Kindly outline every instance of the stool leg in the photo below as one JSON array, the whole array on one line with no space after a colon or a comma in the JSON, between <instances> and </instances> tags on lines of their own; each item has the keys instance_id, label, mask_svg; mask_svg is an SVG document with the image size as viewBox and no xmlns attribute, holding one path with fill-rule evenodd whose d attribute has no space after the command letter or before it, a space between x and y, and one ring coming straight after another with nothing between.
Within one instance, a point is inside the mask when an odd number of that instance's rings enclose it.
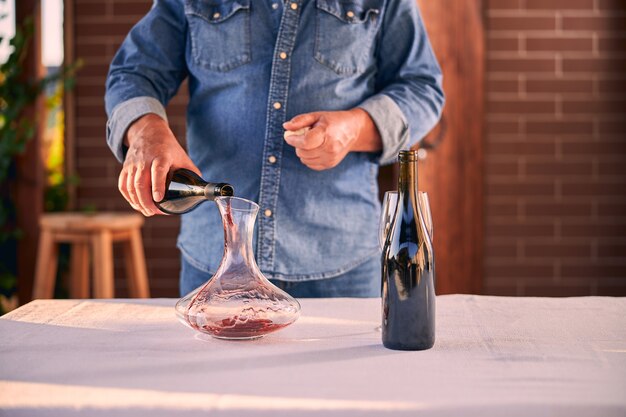
<instances>
[{"instance_id":1,"label":"stool leg","mask_svg":"<svg viewBox=\"0 0 626 417\"><path fill-rule=\"evenodd\" d=\"M38 255L36 263L35 281L33 291L33 299L53 299L58 260L58 246L54 239L53 235L50 231L43 229L40 234L38 246Z\"/></svg>"},{"instance_id":2,"label":"stool leg","mask_svg":"<svg viewBox=\"0 0 626 417\"><path fill-rule=\"evenodd\" d=\"M131 235L129 240L124 242L125 260L130 297L141 298L150 298L148 278L146 268L145 257L140 229L136 228L131 231Z\"/></svg>"},{"instance_id":3,"label":"stool leg","mask_svg":"<svg viewBox=\"0 0 626 417\"><path fill-rule=\"evenodd\" d=\"M70 296L73 298L89 298L89 247L87 243L81 242L72 243L70 274Z\"/></svg>"},{"instance_id":4,"label":"stool leg","mask_svg":"<svg viewBox=\"0 0 626 417\"><path fill-rule=\"evenodd\" d=\"M102 230L95 233L92 237L93 263L94 293L94 298L113 298L114 294L113 260L112 245L112 240L111 233L106 230Z\"/></svg>"}]
</instances>

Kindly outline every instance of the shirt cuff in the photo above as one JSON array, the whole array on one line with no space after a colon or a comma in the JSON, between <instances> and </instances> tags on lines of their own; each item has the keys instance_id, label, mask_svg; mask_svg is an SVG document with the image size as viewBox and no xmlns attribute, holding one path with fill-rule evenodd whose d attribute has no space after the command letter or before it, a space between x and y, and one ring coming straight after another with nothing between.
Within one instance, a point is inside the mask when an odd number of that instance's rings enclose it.
<instances>
[{"instance_id":1,"label":"shirt cuff","mask_svg":"<svg viewBox=\"0 0 626 417\"><path fill-rule=\"evenodd\" d=\"M395 101L388 96L383 94L378 94L369 98L358 106L364 110L370 115L378 130L382 140L382 152L379 157L379 164L383 165L392 163L396 161L399 151L408 145L409 141L409 128L405 117L402 111Z\"/></svg>"},{"instance_id":2,"label":"shirt cuff","mask_svg":"<svg viewBox=\"0 0 626 417\"><path fill-rule=\"evenodd\" d=\"M165 109L161 103L156 99L148 96L136 97L123 102L115 106L107 123L107 141L108 145L118 160L123 163L127 149L123 142L124 137L128 128L134 121L147 114L155 114L167 121L167 117Z\"/></svg>"}]
</instances>

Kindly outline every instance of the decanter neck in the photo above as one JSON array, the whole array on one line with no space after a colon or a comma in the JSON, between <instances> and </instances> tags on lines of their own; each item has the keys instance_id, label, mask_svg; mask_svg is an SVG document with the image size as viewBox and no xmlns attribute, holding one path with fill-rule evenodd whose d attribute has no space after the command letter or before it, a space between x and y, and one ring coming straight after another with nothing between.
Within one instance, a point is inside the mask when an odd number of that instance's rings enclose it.
<instances>
[{"instance_id":1,"label":"decanter neck","mask_svg":"<svg viewBox=\"0 0 626 417\"><path fill-rule=\"evenodd\" d=\"M258 210L258 205L248 200L232 197L224 197L216 199L222 218L224 229L224 261L228 264L246 264L252 268L256 267L256 263L252 246L254 226Z\"/></svg>"}]
</instances>

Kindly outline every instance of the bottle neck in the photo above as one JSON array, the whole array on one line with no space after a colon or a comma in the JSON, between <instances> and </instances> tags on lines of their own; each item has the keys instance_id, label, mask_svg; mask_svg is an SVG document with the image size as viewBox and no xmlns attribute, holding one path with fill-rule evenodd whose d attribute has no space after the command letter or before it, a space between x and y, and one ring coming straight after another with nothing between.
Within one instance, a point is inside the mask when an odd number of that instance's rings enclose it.
<instances>
[{"instance_id":1,"label":"bottle neck","mask_svg":"<svg viewBox=\"0 0 626 417\"><path fill-rule=\"evenodd\" d=\"M418 171L417 160L410 158L402 159L401 157L399 167L398 191L404 200L411 198L415 200L417 193Z\"/></svg>"}]
</instances>

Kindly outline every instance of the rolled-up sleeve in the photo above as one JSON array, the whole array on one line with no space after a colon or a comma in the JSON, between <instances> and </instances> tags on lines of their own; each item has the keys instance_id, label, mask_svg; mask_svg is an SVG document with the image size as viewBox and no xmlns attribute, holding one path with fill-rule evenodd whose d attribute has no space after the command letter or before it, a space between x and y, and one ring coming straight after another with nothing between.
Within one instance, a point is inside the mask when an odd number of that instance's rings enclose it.
<instances>
[{"instance_id":1,"label":"rolled-up sleeve","mask_svg":"<svg viewBox=\"0 0 626 417\"><path fill-rule=\"evenodd\" d=\"M123 143L124 136L129 127L134 121L147 114L155 114L167 121L166 110L159 101L152 97L135 97L119 104L113 109L110 117L107 123L107 142L118 161L123 162L125 158L126 149Z\"/></svg>"},{"instance_id":2,"label":"rolled-up sleeve","mask_svg":"<svg viewBox=\"0 0 626 417\"><path fill-rule=\"evenodd\" d=\"M108 116L106 132L107 143L118 160L123 163L125 156L124 137L129 126L141 116L151 113L156 114L167 120L165 106L174 95L187 75L185 52L187 26L182 3L177 0L156 0L151 10L132 29L116 54L111 64L106 84L105 105Z\"/></svg>"},{"instance_id":3,"label":"rolled-up sleeve","mask_svg":"<svg viewBox=\"0 0 626 417\"><path fill-rule=\"evenodd\" d=\"M390 2L382 17L382 26L378 36L376 93L358 106L367 111L377 127L382 139L383 148L379 158L379 164L389 164L396 160L398 151L409 148L423 138L437 123L441 115L445 100L442 85L442 73L433 51L417 6L415 0L399 0Z\"/></svg>"}]
</instances>

